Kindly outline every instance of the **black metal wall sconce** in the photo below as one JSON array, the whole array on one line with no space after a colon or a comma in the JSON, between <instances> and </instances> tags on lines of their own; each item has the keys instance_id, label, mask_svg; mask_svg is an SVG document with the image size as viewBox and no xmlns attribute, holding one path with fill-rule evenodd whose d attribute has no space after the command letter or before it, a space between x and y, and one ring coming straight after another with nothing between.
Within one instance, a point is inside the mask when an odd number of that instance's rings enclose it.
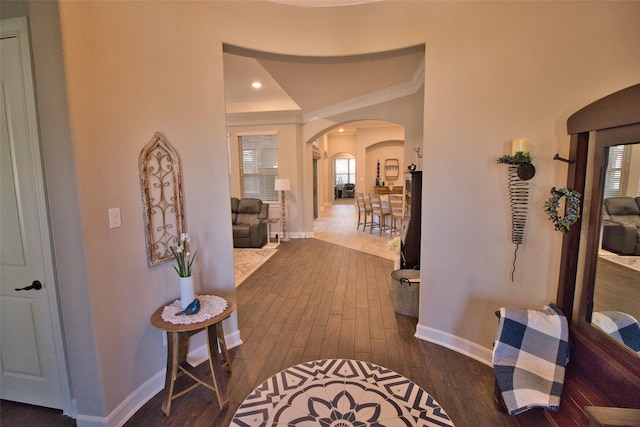
<instances>
[{"instance_id":1,"label":"black metal wall sconce","mask_svg":"<svg viewBox=\"0 0 640 427\"><path fill-rule=\"evenodd\" d=\"M535 168L532 163L532 159L528 149L528 140L525 138L520 138L512 141L512 151L511 155L504 155L497 159L498 163L511 165L516 168L516 173L519 179L526 181L534 177L535 175Z\"/></svg>"},{"instance_id":2,"label":"black metal wall sconce","mask_svg":"<svg viewBox=\"0 0 640 427\"><path fill-rule=\"evenodd\" d=\"M511 155L504 155L497 159L497 163L509 165L508 172L508 180L510 203L512 213L511 217L512 221L512 241L516 246L514 254L513 267L511 277L513 282L516 267L517 253L520 244L524 243L524 231L525 231L529 200L529 180L535 176L535 168L532 162L532 158L528 150L528 140L525 138L520 138L512 141L512 150Z\"/></svg>"},{"instance_id":3,"label":"black metal wall sconce","mask_svg":"<svg viewBox=\"0 0 640 427\"><path fill-rule=\"evenodd\" d=\"M553 158L553 160L557 160L571 164L575 162L574 160L570 160L559 156L559 154L555 154Z\"/></svg>"}]
</instances>

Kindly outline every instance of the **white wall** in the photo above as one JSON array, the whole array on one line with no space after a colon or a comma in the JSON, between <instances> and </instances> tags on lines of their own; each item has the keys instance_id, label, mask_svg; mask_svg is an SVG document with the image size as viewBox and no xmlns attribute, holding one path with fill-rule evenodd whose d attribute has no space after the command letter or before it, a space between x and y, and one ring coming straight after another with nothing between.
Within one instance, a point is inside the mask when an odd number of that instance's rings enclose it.
<instances>
[{"instance_id":1,"label":"white wall","mask_svg":"<svg viewBox=\"0 0 640 427\"><path fill-rule=\"evenodd\" d=\"M542 208L551 187L566 183L567 164L552 160L554 153L568 154L569 140L565 130L568 116L598 98L638 82L640 56L632 54L640 38L640 29L626 19L640 17L640 5L628 3L609 8L602 4L568 3L555 4L513 3L487 5L479 2L475 11L487 19L467 21L465 27L437 28L438 35L447 43L427 43L427 60L425 84L425 141L422 233L422 267L424 274L418 335L465 351L487 362L495 335L496 321L493 311L503 305L537 307L555 300L561 248L561 234L554 231ZM531 181L530 213L524 243L518 251L515 281L510 280L515 245L511 244L505 167L494 163L497 157L508 152L510 139L528 136L537 174ZM440 22L456 22L452 15Z\"/></svg>"},{"instance_id":2,"label":"white wall","mask_svg":"<svg viewBox=\"0 0 640 427\"><path fill-rule=\"evenodd\" d=\"M569 115L595 99L639 81L640 2L384 2L339 8L301 8L266 2L64 2L60 3L65 75L67 90L71 141L43 141L47 165L57 169L60 153L65 171L54 171L49 193L55 213L53 224L57 271L70 281L61 283L65 316L85 323L65 323L68 350L79 364L70 366L77 405L86 419L111 421L120 406L165 366L162 335L149 324L149 315L161 304L177 295L175 274L169 264L151 269L146 264L137 162L139 151L157 130L164 132L183 158L187 223L199 252L196 274L200 288L234 296L229 204L229 189L222 56L222 43L290 55L347 55L383 51L425 43L426 51L423 127L424 160L421 312L417 335L452 346L486 361L496 329L494 310L503 305L537 307L555 299L561 236L554 231L541 209L551 187L565 183L566 164L550 160L556 152L566 155L569 143L564 126ZM514 283L509 279L512 256L505 169L494 161L509 150L510 139L528 136L538 174L532 181L531 213L524 244L520 249ZM309 228L311 154L308 144L293 155L299 180L292 191L299 198L303 230ZM121 207L123 228L108 230L107 208ZM43 66L37 64L36 83L47 86L50 77ZM64 109L64 94L52 94L47 107ZM315 132L306 127L296 129L296 140L308 141ZM69 200L67 219L62 216L58 199ZM238 332L235 317L225 325L225 333ZM34 37L34 49L42 50L49 42ZM415 140L420 131L407 130L407 140ZM387 104L388 116L401 111ZM405 104L416 107L414 97ZM57 143L64 151L52 152Z\"/></svg>"},{"instance_id":3,"label":"white wall","mask_svg":"<svg viewBox=\"0 0 640 427\"><path fill-rule=\"evenodd\" d=\"M164 368L166 354L162 332L150 326L149 318L155 309L178 295L177 277L170 263L152 268L147 266L137 162L139 152L157 130L163 132L182 158L186 220L198 258L194 268L197 291L210 291L231 297L235 295L231 235L230 223L228 170L224 107L221 43L211 43L215 38L210 20L191 6L173 2L140 4L126 3L114 8L109 3L63 2L60 7L72 140L87 272L86 289L89 295L82 309L90 311L94 321L94 344L100 371L92 380L103 393L102 411L86 405L85 395L76 395L82 416L108 417L139 388ZM107 227L106 214L108 207L121 207L122 227L111 230ZM235 314L225 325L225 334L238 331ZM83 347L69 349L82 355Z\"/></svg>"}]
</instances>

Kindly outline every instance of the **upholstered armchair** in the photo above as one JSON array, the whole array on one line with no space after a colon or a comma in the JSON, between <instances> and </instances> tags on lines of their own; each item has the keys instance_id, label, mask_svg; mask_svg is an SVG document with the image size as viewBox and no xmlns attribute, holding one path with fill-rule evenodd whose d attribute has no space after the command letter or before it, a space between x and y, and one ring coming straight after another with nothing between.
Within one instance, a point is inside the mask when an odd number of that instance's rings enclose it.
<instances>
[{"instance_id":1,"label":"upholstered armchair","mask_svg":"<svg viewBox=\"0 0 640 427\"><path fill-rule=\"evenodd\" d=\"M260 199L250 198L239 199L237 198L231 198L231 204L232 226L234 247L243 248L262 248L267 242L267 222L269 213L269 204L263 203Z\"/></svg>"},{"instance_id":2,"label":"upholstered armchair","mask_svg":"<svg viewBox=\"0 0 640 427\"><path fill-rule=\"evenodd\" d=\"M602 247L606 250L622 255L640 255L640 198L624 197L612 197L604 200L603 215L603 240Z\"/></svg>"},{"instance_id":3,"label":"upholstered armchair","mask_svg":"<svg viewBox=\"0 0 640 427\"><path fill-rule=\"evenodd\" d=\"M351 183L346 183L348 184L344 184L343 197L349 198L353 198L354 196L355 184Z\"/></svg>"}]
</instances>

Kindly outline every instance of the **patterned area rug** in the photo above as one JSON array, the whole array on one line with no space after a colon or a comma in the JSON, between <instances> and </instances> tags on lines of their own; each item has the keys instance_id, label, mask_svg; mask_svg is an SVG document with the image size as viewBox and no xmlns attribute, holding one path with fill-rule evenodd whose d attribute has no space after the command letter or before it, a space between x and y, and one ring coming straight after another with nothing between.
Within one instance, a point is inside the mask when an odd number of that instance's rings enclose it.
<instances>
[{"instance_id":1,"label":"patterned area rug","mask_svg":"<svg viewBox=\"0 0 640 427\"><path fill-rule=\"evenodd\" d=\"M606 251L600 251L599 256L605 259L624 266L628 267L637 271L640 271L640 256L622 256Z\"/></svg>"},{"instance_id":2,"label":"patterned area rug","mask_svg":"<svg viewBox=\"0 0 640 427\"><path fill-rule=\"evenodd\" d=\"M234 259L235 281L236 287L239 285L273 255L276 253L277 249L273 248L234 248Z\"/></svg>"},{"instance_id":3,"label":"patterned area rug","mask_svg":"<svg viewBox=\"0 0 640 427\"><path fill-rule=\"evenodd\" d=\"M249 395L235 413L231 426L324 426L339 427L392 426L454 426L446 413L428 393L410 380L391 370L364 361L340 359L327 359L303 363L284 370L265 381Z\"/></svg>"}]
</instances>

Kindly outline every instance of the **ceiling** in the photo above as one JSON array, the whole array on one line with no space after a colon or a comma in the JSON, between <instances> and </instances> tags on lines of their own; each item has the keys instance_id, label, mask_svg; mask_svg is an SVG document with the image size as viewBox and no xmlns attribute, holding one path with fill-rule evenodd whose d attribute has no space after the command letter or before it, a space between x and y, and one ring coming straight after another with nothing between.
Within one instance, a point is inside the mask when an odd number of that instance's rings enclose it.
<instances>
[{"instance_id":1,"label":"ceiling","mask_svg":"<svg viewBox=\"0 0 640 427\"><path fill-rule=\"evenodd\" d=\"M383 0L270 0L276 3L280 3L290 5L301 7L326 7L343 6L356 5L366 3L372 3Z\"/></svg>"},{"instance_id":2,"label":"ceiling","mask_svg":"<svg viewBox=\"0 0 640 427\"><path fill-rule=\"evenodd\" d=\"M273 54L248 50L225 45L224 64L225 93L227 113L246 113L292 111L305 115L316 114L339 105L347 105L382 92L392 92L396 88L414 85L424 66L424 47L420 46L368 55L344 57L304 57ZM261 89L254 89L251 85L255 80L262 84Z\"/></svg>"}]
</instances>

